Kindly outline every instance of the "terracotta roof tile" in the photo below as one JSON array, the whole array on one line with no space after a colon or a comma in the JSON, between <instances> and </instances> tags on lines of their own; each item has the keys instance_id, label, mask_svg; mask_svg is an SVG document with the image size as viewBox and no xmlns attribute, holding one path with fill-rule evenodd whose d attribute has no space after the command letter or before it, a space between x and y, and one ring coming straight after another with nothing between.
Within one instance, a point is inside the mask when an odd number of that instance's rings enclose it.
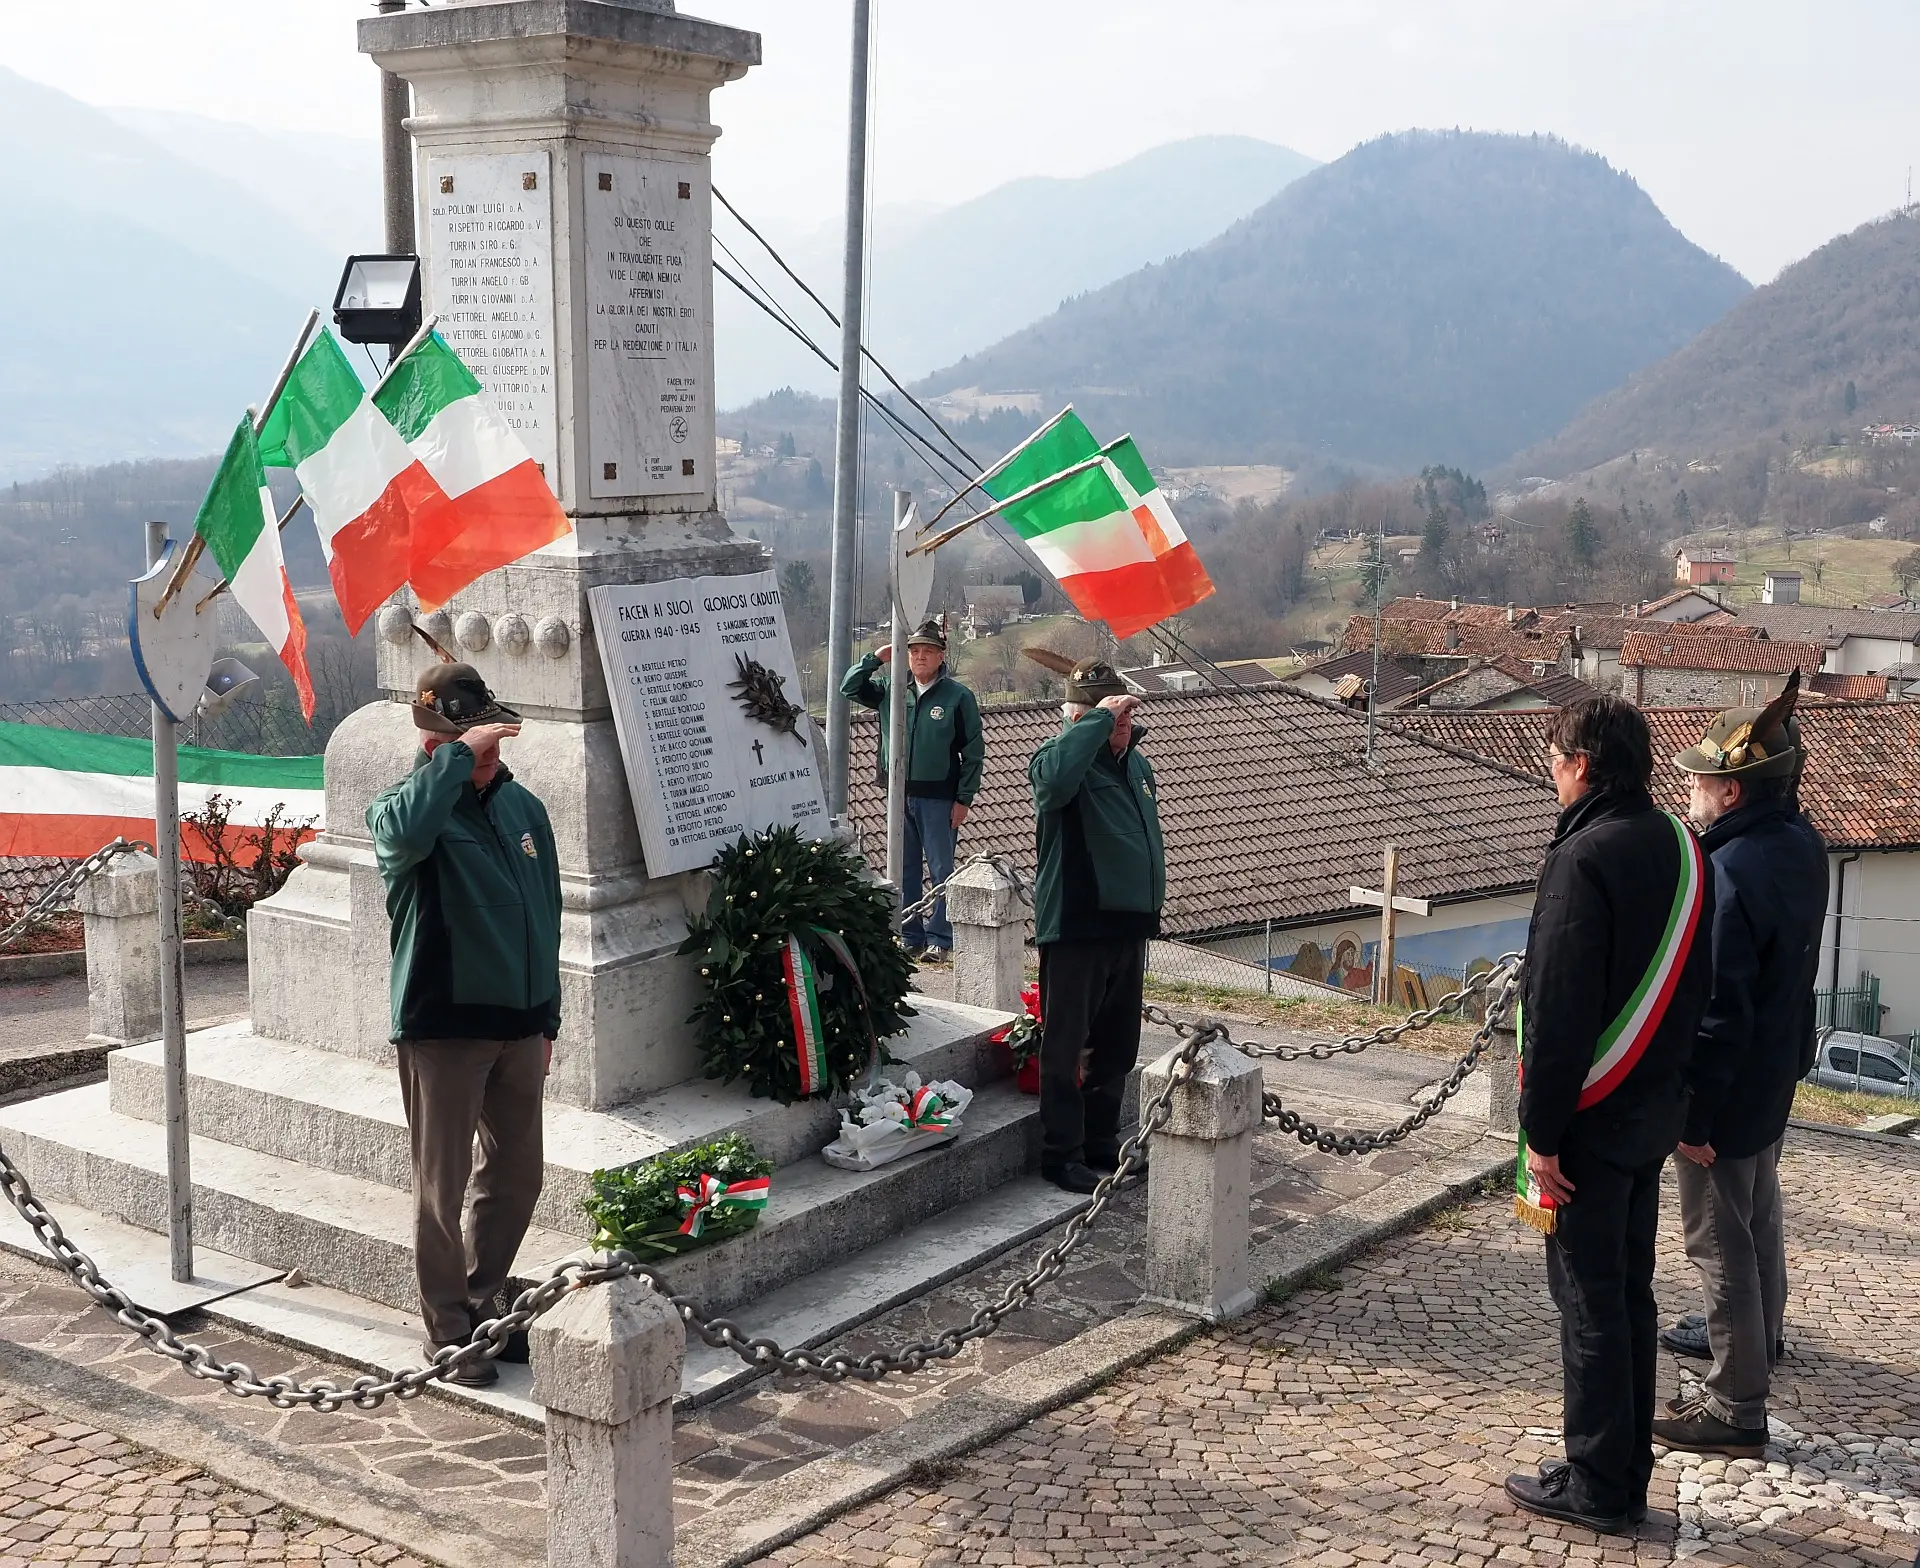
<instances>
[{"instance_id":1,"label":"terracotta roof tile","mask_svg":"<svg viewBox=\"0 0 1920 1568\"><path fill-rule=\"evenodd\" d=\"M1887 696L1887 678L1885 674L1813 673L1810 678L1810 688L1814 693L1838 701L1884 701Z\"/></svg>"},{"instance_id":2,"label":"terracotta roof tile","mask_svg":"<svg viewBox=\"0 0 1920 1568\"><path fill-rule=\"evenodd\" d=\"M1157 773L1170 876L1164 923L1168 935L1186 937L1278 921L1300 923L1349 915L1348 888L1377 884L1383 844L1402 844L1401 883L1408 895L1447 902L1531 887L1558 813L1551 790L1536 779L1384 727L1377 738L1375 771L1364 765L1365 716L1288 687L1236 693L1209 691L1148 696L1144 704L1145 744ZM1032 871L1034 822L1026 766L1032 753L1061 723L1055 702L983 705L988 754L983 787L960 838L959 853L1000 852ZM884 864L884 787L875 779L878 717L857 709L850 730L850 809L870 862Z\"/></svg>"},{"instance_id":3,"label":"terracotta roof tile","mask_svg":"<svg viewBox=\"0 0 1920 1568\"><path fill-rule=\"evenodd\" d=\"M1800 795L1808 816L1832 848L1847 849L1920 848L1920 704L1883 702L1870 704L1826 703L1801 708L1799 718L1809 756ZM1546 710L1473 711L1418 710L1391 714L1389 724L1546 778L1546 729L1552 715ZM1652 708L1644 711L1654 735L1656 797L1672 809L1683 809L1688 793L1685 777L1663 761L1697 742L1716 713L1709 708Z\"/></svg>"},{"instance_id":4,"label":"terracotta roof tile","mask_svg":"<svg viewBox=\"0 0 1920 1568\"><path fill-rule=\"evenodd\" d=\"M1774 641L1770 639L1699 634L1672 636L1663 624L1658 630L1634 631L1624 639L1618 660L1623 667L1764 674L1784 674L1796 668L1810 675L1820 669L1827 651L1818 643Z\"/></svg>"},{"instance_id":5,"label":"terracotta roof tile","mask_svg":"<svg viewBox=\"0 0 1920 1568\"><path fill-rule=\"evenodd\" d=\"M1737 613L1740 622L1762 628L1772 639L1814 641L1835 645L1849 636L1911 642L1920 641L1920 615L1884 610L1829 607L1811 604L1783 605L1743 605Z\"/></svg>"}]
</instances>

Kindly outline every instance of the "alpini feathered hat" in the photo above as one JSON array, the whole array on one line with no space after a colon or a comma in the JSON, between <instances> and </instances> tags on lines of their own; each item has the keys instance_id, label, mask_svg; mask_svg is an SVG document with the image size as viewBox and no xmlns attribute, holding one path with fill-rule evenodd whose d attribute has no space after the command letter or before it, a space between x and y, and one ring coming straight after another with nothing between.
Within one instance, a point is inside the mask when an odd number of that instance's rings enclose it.
<instances>
[{"instance_id":1,"label":"alpini feathered hat","mask_svg":"<svg viewBox=\"0 0 1920 1568\"><path fill-rule=\"evenodd\" d=\"M1065 678L1065 700L1091 706L1108 697L1128 694L1129 688L1110 662L1098 657L1077 660L1043 647L1029 646L1022 649L1023 656Z\"/></svg>"},{"instance_id":2,"label":"alpini feathered hat","mask_svg":"<svg viewBox=\"0 0 1920 1568\"><path fill-rule=\"evenodd\" d=\"M1702 740L1673 759L1676 766L1687 773L1718 777L1774 778L1791 776L1800 765L1802 755L1797 724L1793 717L1799 692L1799 670L1793 671L1780 694L1762 708L1736 708L1723 711L1711 722Z\"/></svg>"}]
</instances>

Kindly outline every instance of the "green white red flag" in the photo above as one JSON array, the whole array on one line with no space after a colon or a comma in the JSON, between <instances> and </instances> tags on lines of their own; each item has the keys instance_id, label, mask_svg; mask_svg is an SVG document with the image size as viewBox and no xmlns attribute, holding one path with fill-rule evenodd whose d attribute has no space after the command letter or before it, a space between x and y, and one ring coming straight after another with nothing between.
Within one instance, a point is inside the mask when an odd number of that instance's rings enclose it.
<instances>
[{"instance_id":1,"label":"green white red flag","mask_svg":"<svg viewBox=\"0 0 1920 1568\"><path fill-rule=\"evenodd\" d=\"M33 725L0 722L0 857L83 858L118 837L150 843L154 840L153 753L149 740L89 734ZM225 850L245 858L245 841L255 836L277 806L281 823L324 820L323 759L317 756L284 758L183 747L178 749L179 795L182 814L203 814L210 796L218 792L229 805ZM190 822L182 828L182 854L190 860L212 860L212 846Z\"/></svg>"},{"instance_id":2,"label":"green white red flag","mask_svg":"<svg viewBox=\"0 0 1920 1568\"><path fill-rule=\"evenodd\" d=\"M538 465L466 365L436 332L416 344L391 370L372 399L447 497L451 512L449 526L432 534L416 533L407 574L422 608L433 609L483 574L512 563L567 534L571 526Z\"/></svg>"},{"instance_id":3,"label":"green white red flag","mask_svg":"<svg viewBox=\"0 0 1920 1568\"><path fill-rule=\"evenodd\" d=\"M1102 447L1070 406L1020 445L982 479L980 483L1085 619L1106 621L1116 637L1128 637L1189 608L1214 592L1204 568L1130 436Z\"/></svg>"},{"instance_id":4,"label":"green white red flag","mask_svg":"<svg viewBox=\"0 0 1920 1568\"><path fill-rule=\"evenodd\" d=\"M314 697L305 657L306 631L285 568L275 509L263 468L251 414L240 420L193 527L223 572L235 602L255 624L291 674L306 720L312 721Z\"/></svg>"},{"instance_id":5,"label":"green white red flag","mask_svg":"<svg viewBox=\"0 0 1920 1568\"><path fill-rule=\"evenodd\" d=\"M323 329L301 358L261 431L262 459L267 465L293 467L311 510L336 597L349 632L357 632L374 610L408 581L415 540L443 542L455 525L444 493L368 395L359 376L330 332Z\"/></svg>"}]
</instances>

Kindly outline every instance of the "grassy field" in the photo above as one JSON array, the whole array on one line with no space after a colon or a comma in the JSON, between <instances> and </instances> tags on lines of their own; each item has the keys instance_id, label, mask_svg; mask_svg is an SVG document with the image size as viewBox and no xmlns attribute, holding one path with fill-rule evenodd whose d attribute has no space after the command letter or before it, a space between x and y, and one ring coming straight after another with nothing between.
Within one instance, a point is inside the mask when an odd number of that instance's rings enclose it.
<instances>
[{"instance_id":1,"label":"grassy field","mask_svg":"<svg viewBox=\"0 0 1920 1568\"><path fill-rule=\"evenodd\" d=\"M1404 1019L1404 1012L1379 1008L1359 999L1270 997L1246 992L1149 978L1145 990L1146 998L1186 1017L1217 1016L1230 1025L1236 1020L1257 1026L1280 1027L1330 1039L1371 1032ZM1450 1060L1459 1058L1470 1043L1475 1025L1444 1017L1425 1029L1411 1032L1398 1043L1403 1048Z\"/></svg>"},{"instance_id":2,"label":"grassy field","mask_svg":"<svg viewBox=\"0 0 1920 1568\"><path fill-rule=\"evenodd\" d=\"M1766 572L1780 568L1802 573L1802 602L1833 607L1864 605L1899 591L1891 570L1894 563L1914 549L1913 542L1875 538L1796 538L1790 542L1775 534L1763 536L1750 532L1741 536L1701 536L1698 542L1733 547L1738 557L1736 580L1726 592L1734 604L1758 602Z\"/></svg>"},{"instance_id":3,"label":"grassy field","mask_svg":"<svg viewBox=\"0 0 1920 1568\"><path fill-rule=\"evenodd\" d=\"M1802 1083L1796 1090L1793 1115L1804 1120L1856 1128L1870 1118L1888 1115L1909 1115L1920 1117L1920 1102L1881 1095L1830 1090Z\"/></svg>"}]
</instances>

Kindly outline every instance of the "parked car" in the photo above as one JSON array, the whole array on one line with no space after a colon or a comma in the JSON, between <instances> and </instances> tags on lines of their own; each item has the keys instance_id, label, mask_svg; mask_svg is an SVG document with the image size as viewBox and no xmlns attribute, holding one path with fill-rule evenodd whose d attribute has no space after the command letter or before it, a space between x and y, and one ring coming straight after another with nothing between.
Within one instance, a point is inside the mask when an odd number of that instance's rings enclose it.
<instances>
[{"instance_id":1,"label":"parked car","mask_svg":"<svg viewBox=\"0 0 1920 1568\"><path fill-rule=\"evenodd\" d=\"M1891 1039L1852 1031L1831 1031L1822 1038L1813 1068L1805 1081L1824 1088L1920 1099L1920 1065L1911 1046Z\"/></svg>"}]
</instances>

